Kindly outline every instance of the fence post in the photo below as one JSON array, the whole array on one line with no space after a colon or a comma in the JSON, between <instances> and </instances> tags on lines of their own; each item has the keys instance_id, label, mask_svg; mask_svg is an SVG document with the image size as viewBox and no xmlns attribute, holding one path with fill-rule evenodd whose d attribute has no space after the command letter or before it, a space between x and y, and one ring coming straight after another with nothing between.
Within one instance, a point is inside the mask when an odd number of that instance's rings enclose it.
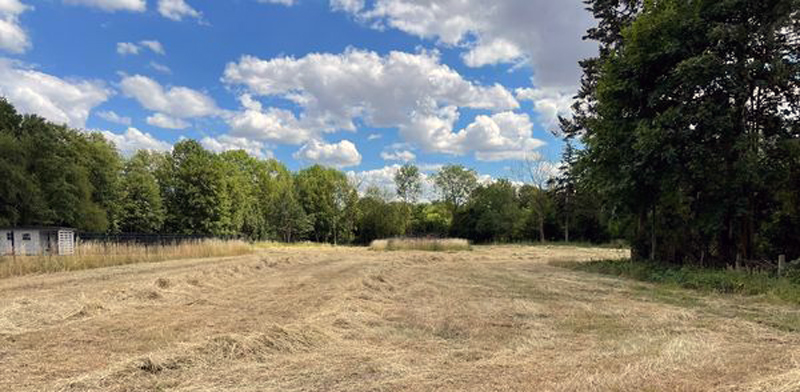
<instances>
[{"instance_id":1,"label":"fence post","mask_svg":"<svg viewBox=\"0 0 800 392\"><path fill-rule=\"evenodd\" d=\"M782 277L784 273L786 268L786 256L784 255L779 255L778 260L778 275Z\"/></svg>"}]
</instances>

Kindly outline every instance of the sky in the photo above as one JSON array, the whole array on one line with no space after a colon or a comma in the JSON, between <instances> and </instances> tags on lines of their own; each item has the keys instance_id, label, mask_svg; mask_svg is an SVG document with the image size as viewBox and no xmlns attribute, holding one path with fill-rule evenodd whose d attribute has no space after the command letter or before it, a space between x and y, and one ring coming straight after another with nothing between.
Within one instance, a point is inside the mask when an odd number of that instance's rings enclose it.
<instances>
[{"instance_id":1,"label":"sky","mask_svg":"<svg viewBox=\"0 0 800 392\"><path fill-rule=\"evenodd\" d=\"M485 178L513 178L516 166L527 159L559 160L562 144L555 135L557 115L567 116L581 75L577 62L596 53L596 45L580 39L593 22L580 0L222 0L0 0L0 92L22 112L38 114L52 121L103 134L126 156L141 148L168 152L173 144L185 138L195 139L214 152L241 148L257 158L277 158L294 171L318 163L342 169L368 185L388 185L398 166L410 161L428 173L445 164L461 164L475 169Z\"/></svg>"}]
</instances>

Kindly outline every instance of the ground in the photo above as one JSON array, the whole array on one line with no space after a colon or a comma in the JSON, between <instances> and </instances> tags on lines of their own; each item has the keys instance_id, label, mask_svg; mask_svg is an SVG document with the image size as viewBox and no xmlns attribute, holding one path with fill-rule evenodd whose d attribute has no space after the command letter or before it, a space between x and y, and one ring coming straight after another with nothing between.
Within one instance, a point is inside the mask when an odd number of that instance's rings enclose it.
<instances>
[{"instance_id":1,"label":"ground","mask_svg":"<svg viewBox=\"0 0 800 392\"><path fill-rule=\"evenodd\" d=\"M777 321L798 316L798 308L746 297L705 295L559 268L553 261L625 257L622 251L583 248L503 246L454 253L380 252L357 248L276 248L241 257L163 262L0 280L0 391L520 391L800 391L800 333Z\"/></svg>"}]
</instances>

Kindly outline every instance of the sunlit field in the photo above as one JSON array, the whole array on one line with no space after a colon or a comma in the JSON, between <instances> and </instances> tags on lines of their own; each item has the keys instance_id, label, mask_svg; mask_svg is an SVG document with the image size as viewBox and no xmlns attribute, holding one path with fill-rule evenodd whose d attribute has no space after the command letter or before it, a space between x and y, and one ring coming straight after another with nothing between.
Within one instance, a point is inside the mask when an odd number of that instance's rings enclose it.
<instances>
[{"instance_id":1,"label":"sunlit field","mask_svg":"<svg viewBox=\"0 0 800 392\"><path fill-rule=\"evenodd\" d=\"M800 357L800 335L788 326L798 322L798 308L756 296L721 295L655 285L560 267L568 262L626 258L627 250L561 246L474 246L470 251L374 251L367 248L271 246L243 256L144 263L55 274L23 276L0 280L0 356L5 366L0 367L0 391L290 391L294 390L587 391L795 391L800 384L795 358Z\"/></svg>"}]
</instances>

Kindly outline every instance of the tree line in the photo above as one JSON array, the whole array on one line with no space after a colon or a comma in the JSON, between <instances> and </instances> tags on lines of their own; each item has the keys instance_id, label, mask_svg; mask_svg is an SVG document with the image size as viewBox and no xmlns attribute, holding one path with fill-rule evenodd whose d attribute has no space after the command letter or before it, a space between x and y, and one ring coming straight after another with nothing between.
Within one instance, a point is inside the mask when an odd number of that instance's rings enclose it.
<instances>
[{"instance_id":1,"label":"tree line","mask_svg":"<svg viewBox=\"0 0 800 392\"><path fill-rule=\"evenodd\" d=\"M780 253L792 259L800 258L800 91L800 3L796 0L587 0L587 7L599 22L585 37L599 43L599 56L582 61L583 75L573 117L561 121L566 139L581 146L572 158L564 183L590 187L621 232L631 241L634 258L715 266L733 264L735 260L775 260Z\"/></svg>"},{"instance_id":2,"label":"tree line","mask_svg":"<svg viewBox=\"0 0 800 392\"><path fill-rule=\"evenodd\" d=\"M45 225L69 226L88 232L241 236L254 240L307 241L338 243L367 243L375 239L399 236L460 236L477 242L563 240L565 232L573 240L602 241L611 237L604 227L603 216L594 196L578 193L567 196L563 187L518 186L506 180L482 184L474 170L455 165L445 166L432 175L437 195L436 199L421 201L423 176L419 169L410 163L399 169L395 178L396 192L370 186L361 195L355 179L336 169L315 165L293 173L275 159L259 160L242 151L211 152L192 139L177 142L170 152L139 151L129 158L122 157L113 145L99 133L82 131L51 123L37 116L18 114L12 105L3 100L0 104L0 226ZM576 208L565 209L566 199ZM567 221L572 228L563 228Z\"/></svg>"}]
</instances>

